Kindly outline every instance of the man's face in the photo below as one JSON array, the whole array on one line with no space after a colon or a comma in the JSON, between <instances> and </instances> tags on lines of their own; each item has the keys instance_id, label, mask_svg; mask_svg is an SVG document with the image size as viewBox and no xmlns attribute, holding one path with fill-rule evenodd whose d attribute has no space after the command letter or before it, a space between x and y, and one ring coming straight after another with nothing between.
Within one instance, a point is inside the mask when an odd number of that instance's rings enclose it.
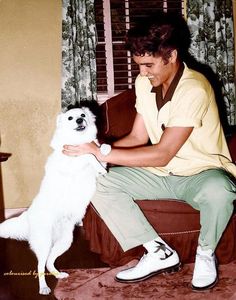
<instances>
[{"instance_id":1,"label":"man's face","mask_svg":"<svg viewBox=\"0 0 236 300\"><path fill-rule=\"evenodd\" d=\"M141 76L145 76L149 79L152 86L156 87L162 84L165 85L169 85L170 83L173 78L173 64L172 64L169 59L168 63L165 63L161 57L156 57L152 55L146 54L143 56L133 56L134 61L139 65L140 73Z\"/></svg>"}]
</instances>

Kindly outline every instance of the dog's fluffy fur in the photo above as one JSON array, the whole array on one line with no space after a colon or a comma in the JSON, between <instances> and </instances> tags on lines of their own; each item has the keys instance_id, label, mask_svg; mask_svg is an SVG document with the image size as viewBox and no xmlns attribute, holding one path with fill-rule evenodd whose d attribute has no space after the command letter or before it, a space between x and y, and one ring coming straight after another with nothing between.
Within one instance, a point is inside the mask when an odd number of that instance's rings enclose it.
<instances>
[{"instance_id":1,"label":"dog's fluffy fur","mask_svg":"<svg viewBox=\"0 0 236 300\"><path fill-rule=\"evenodd\" d=\"M64 278L69 275L64 272L60 272L55 268L54 263L57 257L64 253L71 245L73 237L73 231L75 224L80 222L83 218L88 204L95 191L96 185L96 177L100 174L106 173L106 169L97 160L94 155L88 154L76 157L65 156L62 152L62 148L64 144L76 145L96 141L97 129L95 125L95 117L87 107L83 107L70 110L64 113L59 114L57 121L57 127L51 143L51 145L54 150L48 159L45 168L45 175L42 181L39 192L28 209L18 217L11 218L0 224L0 237L9 238L28 241L38 260L39 293L44 295L49 294L51 290L47 285L45 279L45 267L57 278Z\"/></svg>"}]
</instances>

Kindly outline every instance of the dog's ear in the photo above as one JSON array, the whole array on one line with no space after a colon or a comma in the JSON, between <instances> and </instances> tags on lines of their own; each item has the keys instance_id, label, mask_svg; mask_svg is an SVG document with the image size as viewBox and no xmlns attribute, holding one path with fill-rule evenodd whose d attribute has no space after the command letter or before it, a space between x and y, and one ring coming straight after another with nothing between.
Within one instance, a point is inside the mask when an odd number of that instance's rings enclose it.
<instances>
[{"instance_id":1,"label":"dog's ear","mask_svg":"<svg viewBox=\"0 0 236 300\"><path fill-rule=\"evenodd\" d=\"M77 101L73 104L71 104L67 106L66 111L77 108L81 108L80 102L79 104Z\"/></svg>"},{"instance_id":2,"label":"dog's ear","mask_svg":"<svg viewBox=\"0 0 236 300\"><path fill-rule=\"evenodd\" d=\"M94 123L95 123L96 119L96 117L92 111L91 112L90 108L86 107L82 107L82 108L86 115L88 115L90 120Z\"/></svg>"},{"instance_id":3,"label":"dog's ear","mask_svg":"<svg viewBox=\"0 0 236 300\"><path fill-rule=\"evenodd\" d=\"M89 108L92 113L97 117L99 114L100 108L97 101L93 100L81 100L80 103L80 107L85 107Z\"/></svg>"}]
</instances>

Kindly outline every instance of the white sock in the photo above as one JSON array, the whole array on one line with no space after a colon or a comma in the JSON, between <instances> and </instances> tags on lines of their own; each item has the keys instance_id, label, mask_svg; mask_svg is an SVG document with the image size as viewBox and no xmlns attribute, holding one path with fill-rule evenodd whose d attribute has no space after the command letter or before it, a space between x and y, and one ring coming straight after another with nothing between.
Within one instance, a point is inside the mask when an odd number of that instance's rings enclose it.
<instances>
[{"instance_id":1,"label":"white sock","mask_svg":"<svg viewBox=\"0 0 236 300\"><path fill-rule=\"evenodd\" d=\"M155 239L143 244L144 248L146 249L148 253L154 253L157 249L157 243L155 242L158 242L165 245L166 246L168 250L173 251L173 249L164 241L158 236L156 239L155 237Z\"/></svg>"}]
</instances>

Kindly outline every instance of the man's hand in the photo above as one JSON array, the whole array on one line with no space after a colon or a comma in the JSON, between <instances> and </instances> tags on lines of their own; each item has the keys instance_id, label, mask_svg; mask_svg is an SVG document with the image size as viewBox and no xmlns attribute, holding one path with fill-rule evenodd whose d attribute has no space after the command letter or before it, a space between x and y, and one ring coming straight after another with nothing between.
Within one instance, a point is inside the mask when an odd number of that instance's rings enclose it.
<instances>
[{"instance_id":1,"label":"man's hand","mask_svg":"<svg viewBox=\"0 0 236 300\"><path fill-rule=\"evenodd\" d=\"M100 153L99 148L95 142L90 142L92 143L87 143L79 145L64 145L62 153L69 156L75 156L73 157L79 156L85 154L92 154L96 156L96 158L99 154Z\"/></svg>"}]
</instances>

